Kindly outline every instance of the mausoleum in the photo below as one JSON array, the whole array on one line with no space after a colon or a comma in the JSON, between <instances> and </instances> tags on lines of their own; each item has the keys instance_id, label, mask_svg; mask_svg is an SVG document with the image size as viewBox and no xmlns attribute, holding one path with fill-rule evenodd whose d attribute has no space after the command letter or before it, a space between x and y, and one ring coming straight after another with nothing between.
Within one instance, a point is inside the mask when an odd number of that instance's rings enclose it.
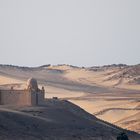
<instances>
[{"instance_id":1,"label":"mausoleum","mask_svg":"<svg viewBox=\"0 0 140 140\"><path fill-rule=\"evenodd\" d=\"M37 80L33 78L30 78L29 80L28 78L27 85L26 89L22 90L17 90L12 88L9 90L4 89L0 89L0 105L18 105L22 106L26 105L30 106L39 105L43 105L45 102L45 91L43 86L41 90L40 88L39 90Z\"/></svg>"}]
</instances>

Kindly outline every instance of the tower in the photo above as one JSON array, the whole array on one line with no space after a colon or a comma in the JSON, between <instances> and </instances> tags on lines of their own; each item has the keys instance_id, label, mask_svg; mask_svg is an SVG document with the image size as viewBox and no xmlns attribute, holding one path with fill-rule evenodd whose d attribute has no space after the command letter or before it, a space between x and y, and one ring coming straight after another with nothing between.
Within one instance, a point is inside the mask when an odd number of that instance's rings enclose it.
<instances>
[{"instance_id":1,"label":"tower","mask_svg":"<svg viewBox=\"0 0 140 140\"><path fill-rule=\"evenodd\" d=\"M31 79L28 79L27 84L27 89L29 92L31 99L31 105L42 105L44 102L44 97L45 91L43 87L41 91L38 87L38 85L37 80L33 78L29 78Z\"/></svg>"}]
</instances>

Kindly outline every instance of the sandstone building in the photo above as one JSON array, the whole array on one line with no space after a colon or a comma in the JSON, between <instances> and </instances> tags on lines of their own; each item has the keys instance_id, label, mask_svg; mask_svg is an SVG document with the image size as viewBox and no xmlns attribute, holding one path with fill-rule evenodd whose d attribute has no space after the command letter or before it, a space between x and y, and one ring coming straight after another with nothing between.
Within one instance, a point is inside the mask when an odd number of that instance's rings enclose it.
<instances>
[{"instance_id":1,"label":"sandstone building","mask_svg":"<svg viewBox=\"0 0 140 140\"><path fill-rule=\"evenodd\" d=\"M44 88L40 89L38 87L37 80L33 78L32 78L27 81L27 88L24 90L16 90L12 88L10 90L6 90L0 89L0 105L22 105L20 106L29 105L29 106L36 105L43 105L45 102L44 96L45 92Z\"/></svg>"}]
</instances>

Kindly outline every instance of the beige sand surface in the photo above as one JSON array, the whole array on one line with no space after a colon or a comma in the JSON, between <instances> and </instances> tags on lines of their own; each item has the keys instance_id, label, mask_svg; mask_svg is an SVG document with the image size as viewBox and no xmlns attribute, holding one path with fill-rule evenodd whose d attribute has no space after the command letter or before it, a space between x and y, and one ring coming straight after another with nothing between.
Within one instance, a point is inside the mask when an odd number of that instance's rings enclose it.
<instances>
[{"instance_id":1,"label":"beige sand surface","mask_svg":"<svg viewBox=\"0 0 140 140\"><path fill-rule=\"evenodd\" d=\"M107 80L108 79L114 75L114 73L118 71L118 69L111 69L103 71L88 71L84 69L70 69L66 68L67 71L65 75L64 76L69 79L75 81L82 82L80 83L96 84L98 85L110 87L115 86L123 89L123 88L125 89L140 90L140 85L136 84L130 85L132 84L128 84L129 80L127 79L119 80L121 79ZM56 68L59 69L61 69L61 67Z\"/></svg>"},{"instance_id":2,"label":"beige sand surface","mask_svg":"<svg viewBox=\"0 0 140 140\"><path fill-rule=\"evenodd\" d=\"M26 71L19 70L15 70L10 69L11 76L7 76L0 74L0 85L4 85L8 84L7 87L11 85L17 84L16 88L22 88L26 86L26 81L27 77L31 77L34 75L38 80L41 86L45 86L46 96L48 98L56 97L69 100L82 108L90 113L95 115L99 118L112 123L115 123L120 126L136 131L140 133L139 128L140 126L134 125L132 121L129 125L125 125L124 120L130 116L135 116L135 114L139 113L138 107L140 102L140 85L128 85L126 80L121 81L117 80L106 80L116 72L119 70L117 69L111 69L100 71L90 71L85 69L75 68L65 65L62 66L52 66L47 69L42 69L31 71L26 70ZM60 70L64 73L62 73L55 71L51 72L51 70ZM105 87L106 91L104 91L102 87ZM7 68L6 70L9 75L9 71ZM121 87L123 89L118 89ZM122 119L123 121L123 126L122 123Z\"/></svg>"},{"instance_id":3,"label":"beige sand surface","mask_svg":"<svg viewBox=\"0 0 140 140\"><path fill-rule=\"evenodd\" d=\"M63 88L58 88L50 86L45 86L45 90L46 92L45 97L48 98L52 98L53 97L64 98L62 99L67 98L74 98L78 97L83 96L86 94L81 92L76 92L68 90L62 89Z\"/></svg>"},{"instance_id":4,"label":"beige sand surface","mask_svg":"<svg viewBox=\"0 0 140 140\"><path fill-rule=\"evenodd\" d=\"M12 78L0 75L0 85L9 84L20 83L24 82L23 81Z\"/></svg>"}]
</instances>

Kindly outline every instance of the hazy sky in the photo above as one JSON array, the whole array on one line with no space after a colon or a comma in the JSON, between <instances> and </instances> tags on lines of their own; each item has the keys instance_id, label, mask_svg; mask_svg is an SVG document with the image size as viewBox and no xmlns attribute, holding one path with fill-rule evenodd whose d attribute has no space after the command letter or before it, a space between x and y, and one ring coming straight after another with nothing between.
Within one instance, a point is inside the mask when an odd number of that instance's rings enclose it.
<instances>
[{"instance_id":1,"label":"hazy sky","mask_svg":"<svg viewBox=\"0 0 140 140\"><path fill-rule=\"evenodd\" d=\"M69 64L81 66L86 66L101 65L115 63L120 63L135 64L140 63L140 0L0 0L0 64L9 64L29 66L36 66L44 64Z\"/></svg>"}]
</instances>

